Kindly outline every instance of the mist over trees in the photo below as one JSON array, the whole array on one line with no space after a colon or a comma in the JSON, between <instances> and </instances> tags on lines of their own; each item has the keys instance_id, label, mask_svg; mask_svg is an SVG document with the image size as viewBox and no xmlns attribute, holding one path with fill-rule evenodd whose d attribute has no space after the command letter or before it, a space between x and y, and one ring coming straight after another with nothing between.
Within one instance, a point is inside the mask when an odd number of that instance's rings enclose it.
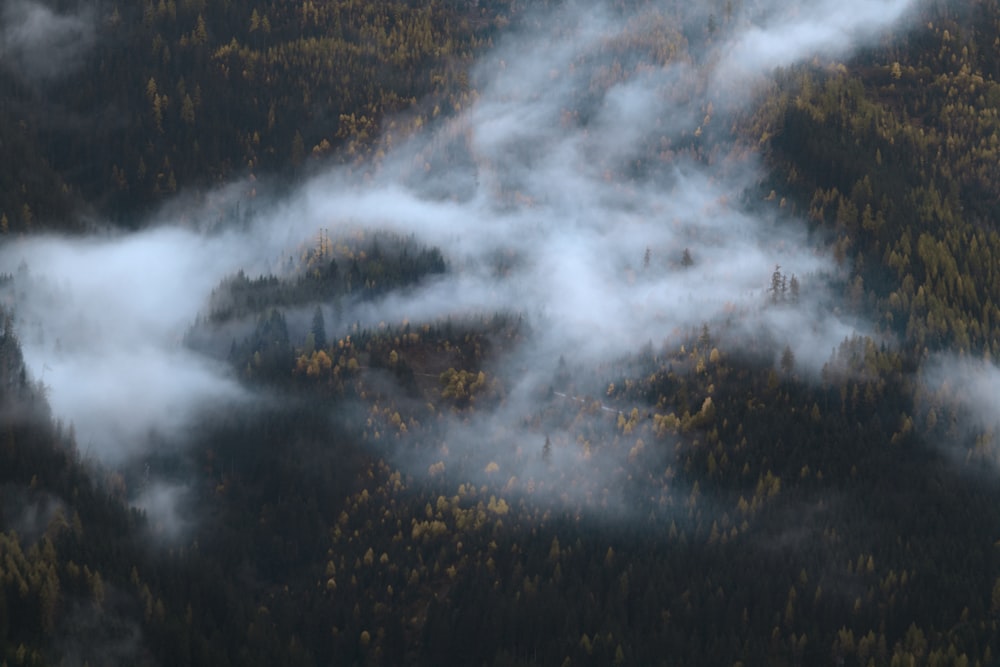
<instances>
[{"instance_id":1,"label":"mist over trees","mask_svg":"<svg viewBox=\"0 0 1000 667\"><path fill-rule=\"evenodd\" d=\"M9 2L0 13L0 538L0 663L8 665L404 665L994 664L1000 651L1000 446L998 149L1000 3L664 2L306 2L165 0L125 4Z\"/></svg>"}]
</instances>

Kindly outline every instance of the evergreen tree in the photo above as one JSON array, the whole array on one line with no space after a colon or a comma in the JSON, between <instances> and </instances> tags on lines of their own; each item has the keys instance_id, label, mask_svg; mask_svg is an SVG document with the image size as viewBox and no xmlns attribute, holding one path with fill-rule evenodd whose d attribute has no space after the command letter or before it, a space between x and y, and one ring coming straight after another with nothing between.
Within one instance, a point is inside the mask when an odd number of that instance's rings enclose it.
<instances>
[{"instance_id":1,"label":"evergreen tree","mask_svg":"<svg viewBox=\"0 0 1000 667\"><path fill-rule=\"evenodd\" d=\"M316 350L324 350L327 346L327 340L324 316L321 307L317 305L315 309L312 321L311 332L314 342Z\"/></svg>"}]
</instances>

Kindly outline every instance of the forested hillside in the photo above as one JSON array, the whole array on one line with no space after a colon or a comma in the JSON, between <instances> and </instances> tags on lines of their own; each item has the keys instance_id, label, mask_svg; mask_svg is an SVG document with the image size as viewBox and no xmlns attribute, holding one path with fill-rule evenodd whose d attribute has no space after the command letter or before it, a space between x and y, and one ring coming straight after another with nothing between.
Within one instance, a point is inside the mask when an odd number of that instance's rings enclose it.
<instances>
[{"instance_id":1,"label":"forested hillside","mask_svg":"<svg viewBox=\"0 0 1000 667\"><path fill-rule=\"evenodd\" d=\"M614 2L597 13L621 28L608 37L562 3L416 1L394 3L167 1L134 5L53 3L49 11L88 21L91 45L60 73L30 67L30 49L0 48L0 312L0 665L995 665L1000 655L1000 376L993 361L1000 353L1000 2L917 2L897 22L838 52L830 49L734 78L722 66L775 7L762 2L719 2L688 10L672 3ZM548 34L541 58L520 40Z\"/></svg>"},{"instance_id":2,"label":"forested hillside","mask_svg":"<svg viewBox=\"0 0 1000 667\"><path fill-rule=\"evenodd\" d=\"M925 23L914 33L859 55L850 69L826 70L804 67L782 73L777 84L790 92L770 98L761 108L754 131L767 141L777 181L802 216L835 234L837 251L853 261L855 277L851 292L886 327L915 350L948 348L994 355L999 351L994 326L998 297L994 258L1000 238L996 224L1000 197L996 155L998 142L997 15L992 3L973 3L969 7L947 4L926 12Z\"/></svg>"},{"instance_id":3,"label":"forested hillside","mask_svg":"<svg viewBox=\"0 0 1000 667\"><path fill-rule=\"evenodd\" d=\"M496 26L511 19L506 3L328 3L181 1L78 6L94 23L93 47L82 61L65 63L65 75L28 78L31 73L12 59L0 72L3 95L0 126L8 159L0 183L0 207L11 230L31 230L34 220L71 225L81 204L124 225L184 187L204 189L230 180L305 168L310 159L325 157L350 161L367 156L377 137L387 134L406 135L411 125L461 106L469 94L467 71L474 53L486 46ZM414 116L405 119L397 113L416 107ZM397 127L382 127L387 118Z\"/></svg>"}]
</instances>

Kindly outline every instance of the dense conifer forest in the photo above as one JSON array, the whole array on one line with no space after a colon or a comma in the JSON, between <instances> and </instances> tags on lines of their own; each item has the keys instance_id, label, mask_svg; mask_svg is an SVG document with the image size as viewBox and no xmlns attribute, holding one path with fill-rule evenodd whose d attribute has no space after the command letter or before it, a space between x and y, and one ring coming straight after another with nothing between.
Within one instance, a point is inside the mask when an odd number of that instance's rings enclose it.
<instances>
[{"instance_id":1,"label":"dense conifer forest","mask_svg":"<svg viewBox=\"0 0 1000 667\"><path fill-rule=\"evenodd\" d=\"M488 115L520 95L489 77L518 67L510 35L582 31L584 4L506 0L293 1L169 0L95 2L9 2L1 11L8 47L0 46L0 566L0 665L994 665L1000 656L1000 213L1000 2L989 0L915 2L895 24L843 49L766 67L758 78L713 79L728 40L775 11L769 2L724 0L690 11L671 1L620 0L601 10L626 28L560 65L541 60L538 90L561 90L555 125L575 138L636 251L621 266L609 260L626 307L608 310L613 291L532 307L533 285L520 283L537 260L506 239L478 255L459 253L497 220L527 221L530 234L548 224L546 160L565 146L535 130L547 120L527 115L512 129ZM140 426L116 431L62 414L68 396L114 394L95 369L102 363L141 366L162 342L138 340L112 297L68 312L62 336L41 314L103 267L81 264L64 283L48 278L46 262L74 262L108 239L153 239L153 251L112 288L159 273L157 245L191 233L235 269L204 286L181 274L163 278L201 290L182 328L164 337L167 363L125 390L122 410ZM689 286L716 280L712 249L743 233L732 220L775 237L755 288L714 305L691 298L656 314L661 275ZM635 122L633 101L600 105L661 69L679 73L653 95L677 116L651 122L662 139L588 153L593 135L610 132L624 145ZM54 40L45 68L11 30L48 19L77 49ZM683 207L640 228L627 223L648 192L663 189ZM191 361L206 373L177 386L213 387L212 401L155 393ZM736 193L686 200L701 170L739 183ZM628 323L586 331L588 309L644 324L636 345ZM316 204L323 192L360 192L389 177L395 185L372 197ZM460 223L480 190L488 190L495 219ZM490 133L525 132L526 144L491 153ZM152 291L141 317L152 321L177 306ZM557 260L579 251L569 233L554 237ZM55 237L72 246L70 255L33 251ZM723 210L729 227L689 223ZM80 351L99 361L59 372ZM169 424L141 419L159 401ZM407 187L424 197L388 201ZM268 249L258 262L245 237ZM681 230L661 244L658 226ZM295 237L310 214L319 224Z\"/></svg>"}]
</instances>

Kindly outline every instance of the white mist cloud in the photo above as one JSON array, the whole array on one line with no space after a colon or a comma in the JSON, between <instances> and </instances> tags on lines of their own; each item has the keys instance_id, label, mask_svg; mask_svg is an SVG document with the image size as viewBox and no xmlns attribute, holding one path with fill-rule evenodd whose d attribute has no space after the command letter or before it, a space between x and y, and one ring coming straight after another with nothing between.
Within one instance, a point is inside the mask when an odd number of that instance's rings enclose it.
<instances>
[{"instance_id":1,"label":"white mist cloud","mask_svg":"<svg viewBox=\"0 0 1000 667\"><path fill-rule=\"evenodd\" d=\"M929 412L933 410L937 414L928 421L942 423L952 415L958 416L961 422L949 425L957 430L958 435L965 437L989 433L992 446L996 449L1000 435L1000 367L988 360L939 354L927 361L921 371L921 382L923 414L917 416L927 425ZM1000 462L1000 453L994 451L992 457Z\"/></svg>"},{"instance_id":2,"label":"white mist cloud","mask_svg":"<svg viewBox=\"0 0 1000 667\"><path fill-rule=\"evenodd\" d=\"M752 190L761 173L754 156L721 155L706 160L699 152L719 150L699 137L698 129L726 131L727 117L710 117L714 99L705 85L735 59L758 75L808 54L803 45L778 51L756 61L731 49L749 48L742 32L719 49L730 54L718 64L694 65L684 59L656 65L642 46L623 52L620 44L643 43L644 20L618 20L606 11L581 12L575 4L564 13L545 17L536 32L514 35L476 68L480 92L475 104L460 117L390 158L379 176L362 188L344 187L337 174L321 177L306 188L305 220L395 230L443 248L458 274L400 298L391 295L375 306L383 319L432 319L469 310L513 310L527 315L546 350L569 350L590 360L605 360L708 322L737 321L740 332L790 345L802 365L815 372L844 337L858 332L858 324L839 315L826 284L841 271L794 224L777 220L778 211L749 213L742 196ZM786 277L796 276L803 288L799 304L765 308L771 273L779 263ZM827 22L834 5L824 4L812 15L802 10L793 22L779 18L759 29L779 43L811 21ZM498 250L516 258L514 270L500 280L488 267ZM434 159L434 146L468 154L452 168ZM441 182L462 183L453 196L441 198ZM695 264L680 265L686 248ZM829 48L835 40L830 36L816 46Z\"/></svg>"},{"instance_id":3,"label":"white mist cloud","mask_svg":"<svg viewBox=\"0 0 1000 667\"><path fill-rule=\"evenodd\" d=\"M732 111L749 101L756 85L772 70L815 55L840 56L896 23L912 3L797 3L793 10L774 5L754 23L744 14L700 61L680 58L660 63L645 46L646 26L659 24L659 17L616 19L611 12L575 4L537 21L535 30L511 36L476 67L478 98L462 115L389 157L380 172L362 188L345 187L339 174L323 175L305 188L304 224L393 230L441 247L453 265L451 274L404 295L391 294L350 314L366 324L407 319L418 322L470 312L514 311L526 315L532 338L506 366L537 369L531 380L514 383L500 412L457 419L447 430L447 451L483 481L493 475L540 479L547 474L537 455L510 454L540 435L514 426L539 407L531 401L561 355L581 363L603 362L637 350L645 343L678 340L706 321L730 348L752 343L774 346L775 361L786 344L795 354L797 373L817 373L843 339L868 332L866 324L841 313L840 300L828 285L844 271L776 207L746 206L745 193L754 192L762 171L755 156L724 142ZM767 290L776 266L802 286L797 299L772 303ZM565 448L560 465L608 471L622 468L614 462L581 461ZM491 269L498 252L513 260L502 277ZM484 463L497 451L505 452L498 471L487 472ZM484 434L502 432L506 423L508 443L486 442ZM458 160L439 159L438 153L464 156ZM415 465L419 472L434 455ZM605 478L594 488L609 488ZM685 267L685 249L693 262Z\"/></svg>"},{"instance_id":4,"label":"white mist cloud","mask_svg":"<svg viewBox=\"0 0 1000 667\"><path fill-rule=\"evenodd\" d=\"M0 62L6 61L14 72L28 80L55 78L76 69L80 59L93 45L95 38L94 14L87 9L72 13L59 13L45 4L31 0L8 0L0 11Z\"/></svg>"},{"instance_id":5,"label":"white mist cloud","mask_svg":"<svg viewBox=\"0 0 1000 667\"><path fill-rule=\"evenodd\" d=\"M975 476L984 475L992 482L1000 468L1000 367L992 359L961 356L950 353L936 353L925 361L920 371L915 409L908 425L923 445L932 448L963 473Z\"/></svg>"},{"instance_id":6,"label":"white mist cloud","mask_svg":"<svg viewBox=\"0 0 1000 667\"><path fill-rule=\"evenodd\" d=\"M115 462L139 453L149 432L174 434L211 402L238 399L243 393L222 368L184 348L180 340L220 278L242 267L252 275L323 227L333 235L358 228L395 230L442 249L451 271L423 285L350 310L344 319L420 322L475 312L514 311L526 317L533 335L512 364L537 369L540 383L562 353L581 363L605 361L684 334L705 322L728 332L726 342L733 347L750 338L791 346L803 368L818 370L836 344L860 326L837 314L836 298L827 285L840 269L795 224L742 203L762 175L756 157L723 141L731 119L722 111L747 100L744 88L721 89L733 76L748 80L816 53L843 52L896 21L909 3L884 2L801 3L794 12L775 8L762 20L715 39L716 56L701 60L671 56L671 41L684 50L673 12L651 7L625 20L598 3L572 3L506 39L475 68L477 100L459 116L442 122L389 154L370 180L360 183L336 169L310 182L241 231L220 237L162 227L137 234L94 240L31 239L0 249L0 269L10 271L24 258L35 277L17 307L28 365L50 388L50 400L57 415L76 424L80 444ZM4 53L29 60L33 44L86 32L82 26L34 5L8 5L5 34L16 35ZM802 284L799 303L765 307L771 274L776 264ZM513 384L508 404L530 412L534 381ZM498 254L509 260L502 276L494 269ZM681 262L687 249L693 264Z\"/></svg>"},{"instance_id":7,"label":"white mist cloud","mask_svg":"<svg viewBox=\"0 0 1000 667\"><path fill-rule=\"evenodd\" d=\"M747 83L758 82L760 76L778 67L786 66L814 56L837 57L869 42L879 34L900 22L917 3L913 0L812 0L799 3L768 3L765 10L753 17L743 17L742 25L719 50L720 58L714 82L716 90L745 90Z\"/></svg>"},{"instance_id":8,"label":"white mist cloud","mask_svg":"<svg viewBox=\"0 0 1000 667\"><path fill-rule=\"evenodd\" d=\"M151 434L166 437L176 435L193 415L219 401L237 400L244 392L219 364L200 357L183 346L181 339L222 274L250 261L249 257L235 253L224 237L208 239L184 230L159 228L138 234L85 240L38 237L9 244L0 249L0 266L9 271L23 262L28 274L20 273L4 296L13 303L27 365L48 389L48 398L55 415L74 424L80 448L114 464L143 451Z\"/></svg>"},{"instance_id":9,"label":"white mist cloud","mask_svg":"<svg viewBox=\"0 0 1000 667\"><path fill-rule=\"evenodd\" d=\"M142 490L134 505L146 513L150 529L155 536L166 540L170 540L181 535L189 523L182 514L181 506L184 502L187 491L186 487L171 484L161 481L153 481Z\"/></svg>"}]
</instances>

